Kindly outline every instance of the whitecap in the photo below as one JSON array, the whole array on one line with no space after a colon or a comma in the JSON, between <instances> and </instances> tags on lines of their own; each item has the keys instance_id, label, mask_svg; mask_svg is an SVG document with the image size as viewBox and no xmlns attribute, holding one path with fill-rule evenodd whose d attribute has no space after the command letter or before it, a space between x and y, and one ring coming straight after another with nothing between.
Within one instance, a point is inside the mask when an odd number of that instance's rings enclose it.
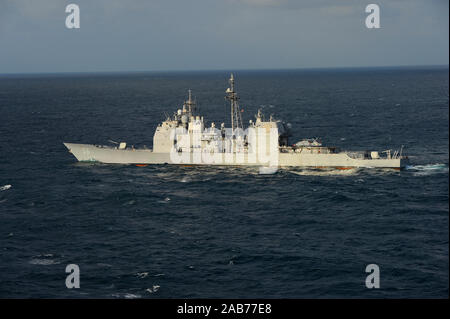
<instances>
[{"instance_id":1,"label":"whitecap","mask_svg":"<svg viewBox=\"0 0 450 319\"><path fill-rule=\"evenodd\" d=\"M5 185L0 187L0 191L4 191L9 189L13 186L9 184Z\"/></svg>"},{"instance_id":2,"label":"whitecap","mask_svg":"<svg viewBox=\"0 0 450 319\"><path fill-rule=\"evenodd\" d=\"M42 259L34 258L36 259L31 259L29 263L35 265L51 265L60 264L60 262L50 259Z\"/></svg>"},{"instance_id":3,"label":"whitecap","mask_svg":"<svg viewBox=\"0 0 450 319\"><path fill-rule=\"evenodd\" d=\"M135 299L140 298L141 298L141 295L137 294L127 293L121 294L118 293L110 295L116 298Z\"/></svg>"},{"instance_id":4,"label":"whitecap","mask_svg":"<svg viewBox=\"0 0 450 319\"><path fill-rule=\"evenodd\" d=\"M134 299L141 298L141 296L142 295L136 294L127 293L122 296L126 299Z\"/></svg>"},{"instance_id":5,"label":"whitecap","mask_svg":"<svg viewBox=\"0 0 450 319\"><path fill-rule=\"evenodd\" d=\"M52 265L61 264L59 263L61 262L51 258L49 258L54 256L54 255L50 253L46 253L48 254L41 254L33 256L29 263L35 265Z\"/></svg>"},{"instance_id":6,"label":"whitecap","mask_svg":"<svg viewBox=\"0 0 450 319\"><path fill-rule=\"evenodd\" d=\"M147 277L149 273L147 272L142 272L140 273L136 273L136 276L140 277L138 278L143 278Z\"/></svg>"},{"instance_id":7,"label":"whitecap","mask_svg":"<svg viewBox=\"0 0 450 319\"><path fill-rule=\"evenodd\" d=\"M259 167L259 174L263 175L267 175L274 174L277 172L278 168L279 167Z\"/></svg>"},{"instance_id":8,"label":"whitecap","mask_svg":"<svg viewBox=\"0 0 450 319\"><path fill-rule=\"evenodd\" d=\"M171 199L168 197L167 197L162 200L158 202L162 203L169 203Z\"/></svg>"},{"instance_id":9,"label":"whitecap","mask_svg":"<svg viewBox=\"0 0 450 319\"><path fill-rule=\"evenodd\" d=\"M149 293L154 293L158 291L160 287L159 285L153 285L153 287L152 288L148 288L145 290Z\"/></svg>"}]
</instances>

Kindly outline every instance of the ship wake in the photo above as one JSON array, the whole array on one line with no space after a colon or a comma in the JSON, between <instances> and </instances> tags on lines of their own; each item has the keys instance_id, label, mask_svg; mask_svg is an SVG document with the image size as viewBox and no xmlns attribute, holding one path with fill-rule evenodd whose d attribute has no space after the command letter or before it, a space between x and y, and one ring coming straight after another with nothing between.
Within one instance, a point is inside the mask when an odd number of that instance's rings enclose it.
<instances>
[{"instance_id":1,"label":"ship wake","mask_svg":"<svg viewBox=\"0 0 450 319\"><path fill-rule=\"evenodd\" d=\"M359 168L353 168L344 170L336 169L315 169L293 170L288 170L290 173L303 176L351 176L358 175L361 169Z\"/></svg>"},{"instance_id":2,"label":"ship wake","mask_svg":"<svg viewBox=\"0 0 450 319\"><path fill-rule=\"evenodd\" d=\"M414 173L414 175L419 176L437 174L444 173L448 173L449 169L448 164L438 163L434 164L418 165L409 165L405 167L405 170L410 171Z\"/></svg>"}]
</instances>

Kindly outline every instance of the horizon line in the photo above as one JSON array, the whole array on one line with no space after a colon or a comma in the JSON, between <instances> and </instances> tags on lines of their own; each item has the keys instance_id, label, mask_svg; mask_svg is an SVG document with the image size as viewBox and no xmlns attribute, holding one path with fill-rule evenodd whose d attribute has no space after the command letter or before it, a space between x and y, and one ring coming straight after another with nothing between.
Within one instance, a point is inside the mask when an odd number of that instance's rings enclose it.
<instances>
[{"instance_id":1,"label":"horizon line","mask_svg":"<svg viewBox=\"0 0 450 319\"><path fill-rule=\"evenodd\" d=\"M87 74L122 74L145 73L186 73L219 72L237 72L280 71L307 71L334 70L357 69L411 69L418 68L416 69L435 68L449 68L449 64L430 64L428 65L396 65L374 66L351 66L317 67L303 67L281 68L250 68L246 69L236 68L210 69L188 69L184 70L180 69L166 70L143 70L99 71L65 71L43 72L8 72L4 73L0 72L0 76L23 75L61 75L80 74L78 75Z\"/></svg>"}]
</instances>

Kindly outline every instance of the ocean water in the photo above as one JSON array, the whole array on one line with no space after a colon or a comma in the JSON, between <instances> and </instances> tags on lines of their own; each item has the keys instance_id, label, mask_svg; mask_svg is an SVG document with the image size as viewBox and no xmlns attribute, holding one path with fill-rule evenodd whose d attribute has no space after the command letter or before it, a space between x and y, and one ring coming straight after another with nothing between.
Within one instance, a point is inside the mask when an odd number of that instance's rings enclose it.
<instances>
[{"instance_id":1,"label":"ocean water","mask_svg":"<svg viewBox=\"0 0 450 319\"><path fill-rule=\"evenodd\" d=\"M306 137L321 137L324 144L351 150L382 150L404 146L412 164L403 171L360 169L344 171L282 169L273 174L261 174L254 168L151 166L144 167L79 163L63 146L63 142L106 144L108 140L125 141L130 145L151 147L155 126L179 107L191 88L205 120L228 124L229 107L224 98L229 73L223 72L31 75L0 76L0 298L183 298L215 297L258 298L385 298L448 297L449 268L449 171L449 97L448 68L387 68L383 69L361 69L235 72L245 122L252 119L258 108L293 125L292 143ZM66 289L65 266L76 263L80 268L81 289ZM366 289L367 264L377 264L380 269L380 289Z\"/></svg>"}]
</instances>

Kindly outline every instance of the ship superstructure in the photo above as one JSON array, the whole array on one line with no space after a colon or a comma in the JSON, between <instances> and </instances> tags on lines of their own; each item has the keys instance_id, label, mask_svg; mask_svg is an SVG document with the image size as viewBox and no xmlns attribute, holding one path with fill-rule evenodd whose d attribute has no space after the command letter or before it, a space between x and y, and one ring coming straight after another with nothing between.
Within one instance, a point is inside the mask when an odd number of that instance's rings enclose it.
<instances>
[{"instance_id":1,"label":"ship superstructure","mask_svg":"<svg viewBox=\"0 0 450 319\"><path fill-rule=\"evenodd\" d=\"M192 98L191 90L188 91L188 98L174 114L158 125L153 137L153 149L143 149L129 148L125 142L121 142L118 146L110 146L83 144L63 143L79 161L95 161L105 163L132 164L143 165L148 164L223 165L233 165L281 167L288 166L326 168L330 167L342 169L358 167L403 168L409 159L402 155L402 150L393 152L389 150L384 152L372 151L351 152L340 151L335 147L322 146L321 142L316 139L306 139L291 145L289 144L290 128L285 122L274 119L271 115L267 120L259 109L254 120L250 120L248 127L244 128L234 76L231 74L225 98L230 102L230 128L226 128L223 122L218 128L213 121L207 126L203 116L197 113L196 102Z\"/></svg>"}]
</instances>

